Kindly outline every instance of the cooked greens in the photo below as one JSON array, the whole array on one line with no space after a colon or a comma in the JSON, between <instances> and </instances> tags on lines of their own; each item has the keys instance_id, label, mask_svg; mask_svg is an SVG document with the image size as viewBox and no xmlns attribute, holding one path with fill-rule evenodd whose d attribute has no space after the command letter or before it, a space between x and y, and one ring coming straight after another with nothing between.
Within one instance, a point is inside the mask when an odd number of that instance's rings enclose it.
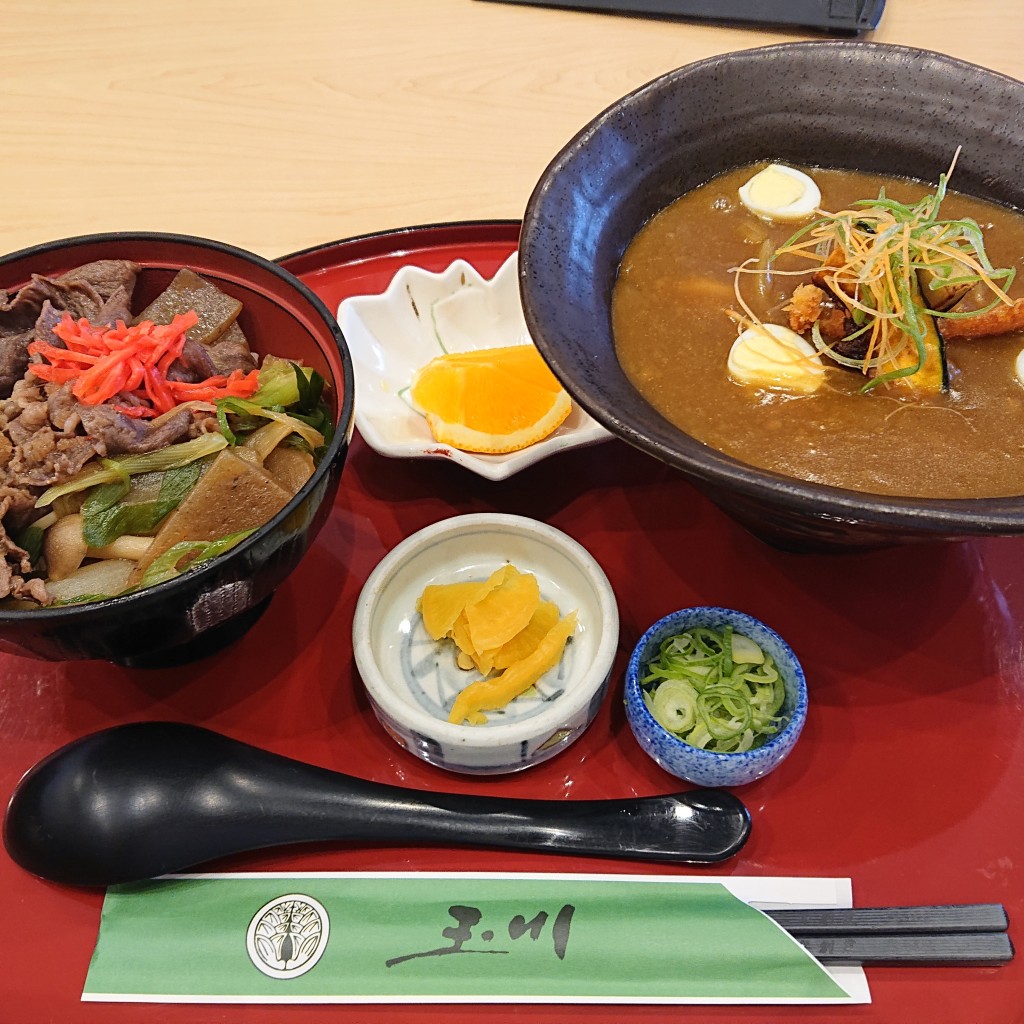
<instances>
[{"instance_id":1,"label":"cooked greens","mask_svg":"<svg viewBox=\"0 0 1024 1024\"><path fill-rule=\"evenodd\" d=\"M127 485L121 480L93 487L82 506L83 537L90 548L103 548L125 534L143 535L152 533L163 519L177 507L194 486L202 472L202 465L198 460L182 466L172 468L162 473L144 474L134 478Z\"/></svg>"}]
</instances>

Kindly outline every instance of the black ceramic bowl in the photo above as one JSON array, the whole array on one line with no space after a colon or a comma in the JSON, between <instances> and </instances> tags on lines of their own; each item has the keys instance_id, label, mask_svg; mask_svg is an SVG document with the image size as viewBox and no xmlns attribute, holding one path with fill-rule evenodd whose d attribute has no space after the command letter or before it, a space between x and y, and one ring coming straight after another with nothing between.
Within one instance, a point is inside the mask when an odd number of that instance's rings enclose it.
<instances>
[{"instance_id":1,"label":"black ceramic bowl","mask_svg":"<svg viewBox=\"0 0 1024 1024\"><path fill-rule=\"evenodd\" d=\"M133 298L133 308L141 308L160 292L180 268L189 267L244 303L239 321L256 352L299 360L319 371L330 386L337 427L329 448L310 480L278 515L233 549L204 566L140 592L90 604L27 610L0 610L0 641L27 653L52 660L97 658L133 665L159 665L186 661L209 653L236 638L254 622L279 583L290 573L310 546L328 514L338 486L352 430L354 389L352 364L345 341L331 313L304 284L272 262L239 248L190 236L148 233L114 233L83 236L47 243L0 258L0 287L11 291L29 280L31 274L56 275L97 259L130 259L141 266Z\"/></svg>"},{"instance_id":2,"label":"black ceramic bowl","mask_svg":"<svg viewBox=\"0 0 1024 1024\"><path fill-rule=\"evenodd\" d=\"M610 311L612 289L623 252L642 224L674 199L724 170L768 158L790 163L857 169L937 181L957 144L963 147L956 168L957 190L1006 204L1024 207L1024 83L936 53L882 44L822 41L758 48L715 57L671 72L621 99L584 128L547 167L527 205L520 243L520 281L527 322L536 344L564 386L591 415L619 437L682 471L710 498L756 534L776 545L799 549L861 547L909 541L1024 532L1024 498L936 500L879 496L813 484L755 468L714 451L673 426L639 395L620 368L613 345Z\"/></svg>"}]
</instances>

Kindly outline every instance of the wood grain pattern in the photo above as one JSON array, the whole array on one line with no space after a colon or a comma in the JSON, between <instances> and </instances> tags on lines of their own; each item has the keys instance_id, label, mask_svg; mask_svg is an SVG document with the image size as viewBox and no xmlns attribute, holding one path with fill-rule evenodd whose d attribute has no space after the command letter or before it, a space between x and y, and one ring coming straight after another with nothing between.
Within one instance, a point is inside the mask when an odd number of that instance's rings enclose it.
<instances>
[{"instance_id":1,"label":"wood grain pattern","mask_svg":"<svg viewBox=\"0 0 1024 1024\"><path fill-rule=\"evenodd\" d=\"M810 36L672 21L459 0L217 0L178 0L174 5L62 0L40 5L0 2L3 122L4 251L88 231L134 229L178 231L213 237L274 257L321 242L398 226L464 219L518 217L543 167L580 127L618 96L672 68L716 53ZM873 38L940 50L1024 78L1024 54L1018 46L1023 15L1014 0L965 5L959 0L892 0Z\"/></svg>"}]
</instances>

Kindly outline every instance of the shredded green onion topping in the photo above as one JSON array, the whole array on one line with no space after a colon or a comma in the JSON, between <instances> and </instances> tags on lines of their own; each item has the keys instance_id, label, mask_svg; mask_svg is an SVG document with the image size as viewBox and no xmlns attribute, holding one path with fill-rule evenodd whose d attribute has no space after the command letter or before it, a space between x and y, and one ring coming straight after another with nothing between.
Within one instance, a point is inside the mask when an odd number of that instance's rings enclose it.
<instances>
[{"instance_id":1,"label":"shredded green onion topping","mask_svg":"<svg viewBox=\"0 0 1024 1024\"><path fill-rule=\"evenodd\" d=\"M955 162L940 178L936 190L910 205L887 198L883 188L877 198L854 202L851 209L826 214L797 231L773 256L791 255L815 262L812 270L824 271L834 295L843 302L858 328L849 338L868 334L867 355L854 363L838 356L815 330L811 338L820 352L845 365L853 365L865 372L882 370L865 387L865 391L891 379L915 374L924 363L928 316L953 319L977 316L1011 300L1006 292L1014 278L1014 268L994 268L986 253L982 229L972 218L942 219L939 212ZM980 309L958 312L947 309L939 299L954 290L960 293L980 284L992 295L992 302Z\"/></svg>"},{"instance_id":2,"label":"shredded green onion topping","mask_svg":"<svg viewBox=\"0 0 1024 1024\"><path fill-rule=\"evenodd\" d=\"M726 627L721 632L701 627L667 638L660 646L657 657L646 666L648 672L640 679L643 700L658 723L688 744L717 753L735 753L757 748L786 723L786 717L779 714L785 698L785 684L771 657L750 639Z\"/></svg>"}]
</instances>

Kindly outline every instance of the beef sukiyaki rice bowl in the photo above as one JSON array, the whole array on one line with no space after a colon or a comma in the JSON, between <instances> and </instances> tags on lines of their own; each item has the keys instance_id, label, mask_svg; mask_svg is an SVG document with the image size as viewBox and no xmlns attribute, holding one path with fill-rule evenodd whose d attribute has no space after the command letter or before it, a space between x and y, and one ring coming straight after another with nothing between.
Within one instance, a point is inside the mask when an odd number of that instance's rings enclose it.
<instances>
[{"instance_id":1,"label":"beef sukiyaki rice bowl","mask_svg":"<svg viewBox=\"0 0 1024 1024\"><path fill-rule=\"evenodd\" d=\"M24 250L0 260L0 640L48 658L103 658L142 664L168 651L199 654L242 632L313 541L337 488L351 427L353 386L348 350L330 313L300 281L262 257L219 243L175 235L121 234L80 237Z\"/></svg>"}]
</instances>

